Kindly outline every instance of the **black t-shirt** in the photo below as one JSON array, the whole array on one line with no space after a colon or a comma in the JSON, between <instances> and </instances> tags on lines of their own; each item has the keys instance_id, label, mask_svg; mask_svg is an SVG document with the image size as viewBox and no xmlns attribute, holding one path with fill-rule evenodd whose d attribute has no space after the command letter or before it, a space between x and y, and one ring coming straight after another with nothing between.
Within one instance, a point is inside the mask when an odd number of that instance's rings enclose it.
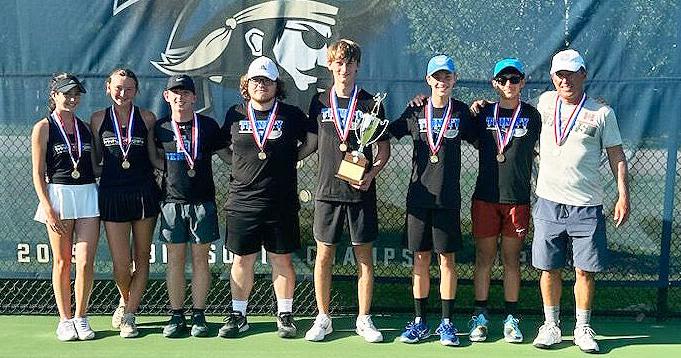
<instances>
[{"instance_id":1,"label":"black t-shirt","mask_svg":"<svg viewBox=\"0 0 681 358\"><path fill-rule=\"evenodd\" d=\"M222 131L227 144L232 146L232 162L229 183L229 195L226 206L228 210L243 211L254 208L263 208L276 207L284 210L299 209L297 195L297 174L296 167L299 142L304 142L306 138L305 126L307 122L307 118L303 111L294 106L279 102L276 118L271 132L264 145L265 159L261 160L258 156L260 149L255 141L251 124L246 114L247 104L233 105L226 114ZM265 130L269 113L255 110L256 128L261 137Z\"/></svg>"},{"instance_id":2,"label":"black t-shirt","mask_svg":"<svg viewBox=\"0 0 681 358\"><path fill-rule=\"evenodd\" d=\"M318 152L319 156L318 175L318 186L315 198L317 200L355 203L367 200L376 200L376 188L374 180L366 192L354 188L344 181L335 177L345 153L340 151L339 146L341 142L334 123L330 103L329 94L332 89L317 94L312 98L309 110L310 130L318 135ZM348 152L359 149L357 139L359 122L364 113L370 113L374 105L373 95L360 88L357 95L357 104L354 119L347 140ZM345 120L350 98L338 98L338 111L341 118ZM373 157L372 146L367 146L362 150L367 160L367 172L372 167ZM379 109L378 117L385 119L385 113L382 104ZM388 136L385 132L379 140L387 140Z\"/></svg>"},{"instance_id":3,"label":"black t-shirt","mask_svg":"<svg viewBox=\"0 0 681 358\"><path fill-rule=\"evenodd\" d=\"M48 116L48 137L46 153L46 174L48 183L74 185L78 185L95 183L95 178L91 160L92 150L92 135L88 126L79 119L74 117L77 124L81 140L81 158L78 160L78 152L75 133L71 134L67 134L71 148L68 147L62 135L58 124L52 116ZM74 169L72 160L69 154L69 148L78 162L77 169L80 175L76 180L71 176Z\"/></svg>"},{"instance_id":4,"label":"black t-shirt","mask_svg":"<svg viewBox=\"0 0 681 358\"><path fill-rule=\"evenodd\" d=\"M102 173L99 184L100 188L121 187L130 187L139 186L145 183L153 183L155 179L152 165L150 161L147 146L147 140L148 130L138 107L134 107L134 114L132 120L132 124L128 122L128 126L132 125L132 135L131 142L127 157L130 167L127 169L122 168L123 156L115 130L111 114L111 108L107 109L103 120L99 130L103 161ZM127 137L127 127L121 129L121 136L125 141ZM126 143L123 148L128 148Z\"/></svg>"},{"instance_id":5,"label":"black t-shirt","mask_svg":"<svg viewBox=\"0 0 681 358\"><path fill-rule=\"evenodd\" d=\"M212 153L226 146L219 127L215 120L209 117L197 114L199 130L198 135L199 141L198 154L194 165L195 177L188 176L189 165L185 158L185 154L181 152L176 144L173 128L170 117L165 117L158 120L155 126L155 138L156 146L164 150L166 174L162 184L164 201L178 203L201 203L215 200L215 190L212 167ZM193 124L193 120L178 123L187 153L193 153L191 140Z\"/></svg>"},{"instance_id":6,"label":"black t-shirt","mask_svg":"<svg viewBox=\"0 0 681 358\"><path fill-rule=\"evenodd\" d=\"M460 183L461 159L461 139L471 142L475 141L475 134L468 106L460 101L452 99L451 118L437 154L439 162L435 163L430 162L431 150L427 141L427 137L425 109L426 105L418 107L408 107L399 118L391 123L389 127L390 134L398 139L406 135L410 135L413 141L412 171L407 198L407 206L414 207L451 209L458 210L461 204ZM435 143L444 122L445 108L433 108L433 143Z\"/></svg>"},{"instance_id":7,"label":"black t-shirt","mask_svg":"<svg viewBox=\"0 0 681 358\"><path fill-rule=\"evenodd\" d=\"M497 145L497 132L494 117L494 105L487 105L480 114L476 116L475 121L479 139L479 172L473 197L487 202L509 204L530 204L530 187L535 145L539 137L541 126L541 120L539 112L529 104L521 102L522 106L515 125L513 136L504 150L505 161L500 163L495 159L498 152ZM499 108L500 126L504 135L511 122L513 109Z\"/></svg>"}]
</instances>

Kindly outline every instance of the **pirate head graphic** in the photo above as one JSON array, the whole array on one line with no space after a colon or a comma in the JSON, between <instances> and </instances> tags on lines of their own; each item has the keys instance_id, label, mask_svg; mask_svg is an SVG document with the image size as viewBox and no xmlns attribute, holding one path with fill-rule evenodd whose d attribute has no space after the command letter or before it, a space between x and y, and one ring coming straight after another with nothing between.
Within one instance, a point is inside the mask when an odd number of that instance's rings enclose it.
<instances>
[{"instance_id":1,"label":"pirate head graphic","mask_svg":"<svg viewBox=\"0 0 681 358\"><path fill-rule=\"evenodd\" d=\"M216 12L216 4L201 6L207 2L195 1L187 3L175 22L164 52L160 54L160 59L152 60L150 64L167 75L188 74L202 83L197 86L203 100L203 112L211 107L210 82L233 88L238 88L239 76L253 59L262 56L273 58L283 71L282 76L286 80L295 100L295 92L311 94L317 92L319 76L325 74L326 60L326 51L338 11L337 7L311 0L277 0L264 2L232 13L227 10Z\"/></svg>"}]
</instances>

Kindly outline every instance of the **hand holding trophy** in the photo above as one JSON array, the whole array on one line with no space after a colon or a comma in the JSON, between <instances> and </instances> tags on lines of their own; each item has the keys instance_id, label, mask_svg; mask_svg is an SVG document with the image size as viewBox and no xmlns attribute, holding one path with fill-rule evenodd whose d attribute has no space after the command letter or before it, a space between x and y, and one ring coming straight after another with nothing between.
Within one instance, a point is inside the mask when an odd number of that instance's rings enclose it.
<instances>
[{"instance_id":1,"label":"hand holding trophy","mask_svg":"<svg viewBox=\"0 0 681 358\"><path fill-rule=\"evenodd\" d=\"M374 105L370 113L364 113L354 132L359 145L358 149L346 154L339 167L336 177L356 186L360 184L366 170L367 160L363 152L364 148L376 142L384 133L387 128L389 121L378 117L382 102L388 93L377 93L374 97Z\"/></svg>"}]
</instances>

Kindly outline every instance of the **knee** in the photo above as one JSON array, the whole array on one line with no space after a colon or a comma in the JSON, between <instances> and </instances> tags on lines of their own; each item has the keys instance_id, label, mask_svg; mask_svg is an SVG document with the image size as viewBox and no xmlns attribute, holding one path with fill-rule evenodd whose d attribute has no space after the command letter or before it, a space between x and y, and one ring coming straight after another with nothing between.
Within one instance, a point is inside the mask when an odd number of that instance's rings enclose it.
<instances>
[{"instance_id":1,"label":"knee","mask_svg":"<svg viewBox=\"0 0 681 358\"><path fill-rule=\"evenodd\" d=\"M430 259L430 253L428 253L427 256L424 254L415 254L414 257L414 264L413 269L415 273L420 274L424 274L429 273L431 260Z\"/></svg>"},{"instance_id":2,"label":"knee","mask_svg":"<svg viewBox=\"0 0 681 358\"><path fill-rule=\"evenodd\" d=\"M88 272L93 271L94 267L94 265L93 260L85 258L84 258L77 260L76 266L77 270L77 272Z\"/></svg>"},{"instance_id":3,"label":"knee","mask_svg":"<svg viewBox=\"0 0 681 358\"><path fill-rule=\"evenodd\" d=\"M325 248L321 250L320 251L318 247L315 260L317 265L322 265L320 266L328 267L332 266L333 262L334 254L334 250L328 249L330 248Z\"/></svg>"},{"instance_id":4,"label":"knee","mask_svg":"<svg viewBox=\"0 0 681 358\"><path fill-rule=\"evenodd\" d=\"M519 270L520 266L519 259L515 257L512 257L504 256L503 262L504 270L507 271L515 271Z\"/></svg>"},{"instance_id":5,"label":"knee","mask_svg":"<svg viewBox=\"0 0 681 358\"><path fill-rule=\"evenodd\" d=\"M476 268L481 269L489 270L492 266L494 262L495 256L494 254L491 254L484 251L479 250L476 252L475 263Z\"/></svg>"},{"instance_id":6,"label":"knee","mask_svg":"<svg viewBox=\"0 0 681 358\"><path fill-rule=\"evenodd\" d=\"M585 271L577 268L575 269L576 279L578 281L593 281L594 277L594 273L593 272Z\"/></svg>"},{"instance_id":7,"label":"knee","mask_svg":"<svg viewBox=\"0 0 681 358\"><path fill-rule=\"evenodd\" d=\"M62 274L70 274L70 270L71 266L70 257L69 259L61 258L56 258L55 256L53 263L53 270L57 273L64 275Z\"/></svg>"},{"instance_id":8,"label":"knee","mask_svg":"<svg viewBox=\"0 0 681 358\"><path fill-rule=\"evenodd\" d=\"M454 270L455 266L455 259L453 254L441 254L440 257L440 266L441 270Z\"/></svg>"}]
</instances>

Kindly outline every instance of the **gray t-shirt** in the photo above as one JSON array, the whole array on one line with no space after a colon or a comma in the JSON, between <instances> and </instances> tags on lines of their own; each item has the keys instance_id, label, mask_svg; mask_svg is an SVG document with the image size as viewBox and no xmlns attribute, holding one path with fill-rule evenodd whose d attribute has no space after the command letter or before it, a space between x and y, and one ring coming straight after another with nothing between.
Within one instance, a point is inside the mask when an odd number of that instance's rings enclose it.
<instances>
[{"instance_id":1,"label":"gray t-shirt","mask_svg":"<svg viewBox=\"0 0 681 358\"><path fill-rule=\"evenodd\" d=\"M575 124L562 145L557 145L554 135L554 112L556 105L557 92L552 91L541 94L537 104L537 110L541 113L542 125L540 140L540 159L536 193L539 197L563 204L578 206L592 206L603 205L603 187L599 170L603 149L623 144L621 138L615 114L609 106L599 103L591 98L587 98L583 108L579 113ZM561 108L561 122L565 125L576 106L563 102Z\"/></svg>"}]
</instances>

